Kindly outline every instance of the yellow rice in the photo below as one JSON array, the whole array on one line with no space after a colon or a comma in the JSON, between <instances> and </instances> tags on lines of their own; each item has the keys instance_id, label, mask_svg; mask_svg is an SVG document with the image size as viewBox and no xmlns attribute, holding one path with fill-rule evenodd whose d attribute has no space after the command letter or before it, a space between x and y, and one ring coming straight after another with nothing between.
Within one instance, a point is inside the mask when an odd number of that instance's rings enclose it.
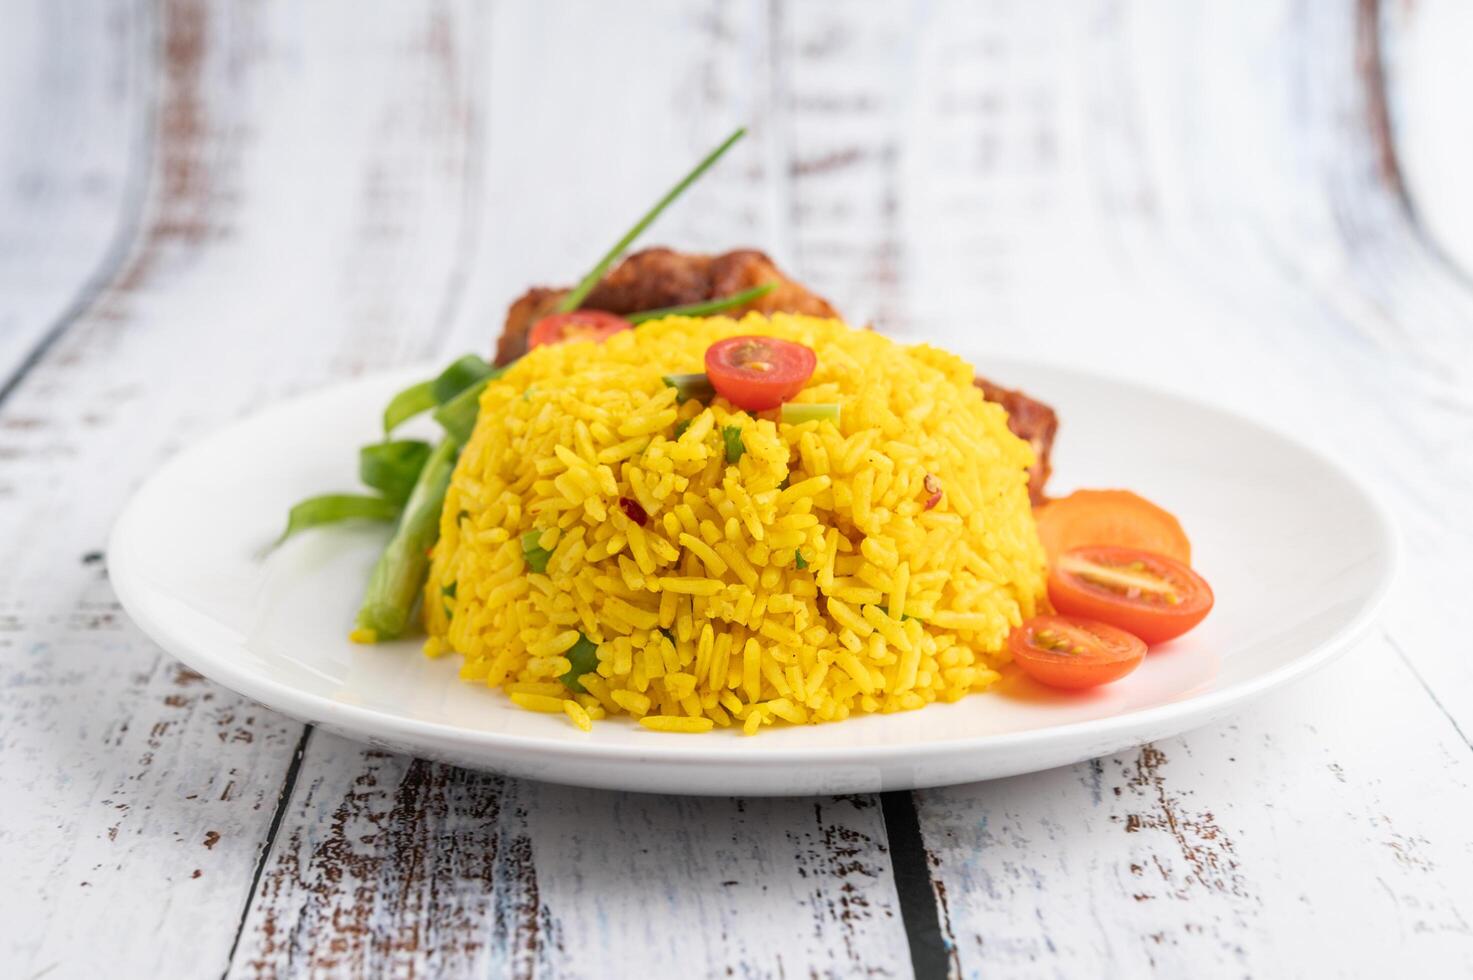
<instances>
[{"instance_id":1,"label":"yellow rice","mask_svg":"<svg viewBox=\"0 0 1473 980\"><path fill-rule=\"evenodd\" d=\"M1010 628L1033 614L1044 591L1044 556L1036 537L1025 481L1032 450L1008 431L1004 410L982 399L966 362L933 347L903 347L876 333L806 316L667 318L615 336L601 345L579 342L535 349L486 389L474 435L461 455L447 497L424 601L429 654L460 653L464 679L503 688L524 709L564 714L581 729L608 715L630 715L656 731L757 730L763 725L816 723L955 700L996 682ZM701 371L707 346L733 334L768 334L801 342L816 350L819 366L796 402L840 404L841 420L788 425L736 411L723 400L679 403L661 375ZM598 664L575 693L560 682L580 633L597 644ZM523 534L552 553L541 575L523 560ZM728 466L722 428L740 426L744 454ZM627 517L619 498L637 501L649 517L643 528ZM928 510L927 475L940 484L941 500Z\"/></svg>"}]
</instances>

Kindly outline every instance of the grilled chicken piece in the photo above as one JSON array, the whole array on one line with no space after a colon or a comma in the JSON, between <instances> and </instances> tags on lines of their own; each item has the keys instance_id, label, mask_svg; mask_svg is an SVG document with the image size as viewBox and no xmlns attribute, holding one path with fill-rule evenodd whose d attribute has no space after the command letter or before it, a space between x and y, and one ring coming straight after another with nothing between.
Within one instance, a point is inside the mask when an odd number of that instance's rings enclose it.
<instances>
[{"instance_id":1,"label":"grilled chicken piece","mask_svg":"<svg viewBox=\"0 0 1473 980\"><path fill-rule=\"evenodd\" d=\"M752 249L737 250L714 256L680 253L661 246L632 254L618 264L590 294L581 306L621 315L712 300L770 282L778 283L777 288L752 302L726 312L736 315L750 310L764 313L785 312L835 318L838 314L828 302L784 275L764 253ZM1009 430L1034 446L1038 462L1030 469L1029 491L1035 506L1044 500L1044 487L1051 471L1050 453L1058 422L1052 408L1018 391L1002 388L980 377L974 382L987 400L1001 404L1009 414ZM496 363L504 366L527 352L527 335L537 321L552 313L569 290L535 287L517 299L509 309L496 352Z\"/></svg>"},{"instance_id":2,"label":"grilled chicken piece","mask_svg":"<svg viewBox=\"0 0 1473 980\"><path fill-rule=\"evenodd\" d=\"M766 313L786 312L833 318L837 314L831 305L784 275L766 255L756 250L737 250L714 256L689 254L658 247L634 253L617 265L583 302L583 308L601 310L622 315L716 299L771 282L778 284L774 290L745 305L725 312L735 315L750 311ZM528 291L511 305L497 349L496 364L506 364L525 353L528 332L539 319L553 312L567 291L537 287Z\"/></svg>"},{"instance_id":3,"label":"grilled chicken piece","mask_svg":"<svg viewBox=\"0 0 1473 980\"><path fill-rule=\"evenodd\" d=\"M1031 502L1036 506L1046 501L1045 485L1051 473L1050 453L1058 426L1057 416L1051 407L1032 398L1020 391L1000 387L978 376L973 383L982 391L985 399L1002 405L1007 412L1009 428L1015 435L1031 444L1038 460L1029 471L1029 489Z\"/></svg>"}]
</instances>

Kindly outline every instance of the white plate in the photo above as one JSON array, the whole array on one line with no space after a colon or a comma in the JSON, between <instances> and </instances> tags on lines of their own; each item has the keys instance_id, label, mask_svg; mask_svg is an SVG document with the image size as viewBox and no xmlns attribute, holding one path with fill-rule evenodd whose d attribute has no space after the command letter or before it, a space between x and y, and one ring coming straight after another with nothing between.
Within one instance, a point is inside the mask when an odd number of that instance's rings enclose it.
<instances>
[{"instance_id":1,"label":"white plate","mask_svg":"<svg viewBox=\"0 0 1473 980\"><path fill-rule=\"evenodd\" d=\"M363 583L386 531L362 527L311 531L263 559L292 502L314 493L355 490L356 446L378 437L377 420L390 393L431 372L426 368L366 379L279 406L219 433L171 461L137 493L114 529L108 555L112 582L128 613L165 649L205 676L277 710L374 745L517 776L598 787L675 793L792 795L915 788L1001 777L1081 761L1201 725L1329 660L1365 631L1393 576L1397 547L1390 519L1352 477L1317 454L1247 420L1170 395L1088 375L994 359L987 359L988 374L1053 403L1062 417L1053 488L1128 486L1176 511L1193 537L1195 564L1214 586L1218 606L1196 632L1154 653L1130 678L1085 695L1058 694L1016 678L959 703L820 726L766 729L753 739L726 730L700 736L653 733L622 719L600 722L586 735L561 718L514 709L499 691L458 681L456 658L425 659L413 640L365 649L345 640Z\"/></svg>"}]
</instances>

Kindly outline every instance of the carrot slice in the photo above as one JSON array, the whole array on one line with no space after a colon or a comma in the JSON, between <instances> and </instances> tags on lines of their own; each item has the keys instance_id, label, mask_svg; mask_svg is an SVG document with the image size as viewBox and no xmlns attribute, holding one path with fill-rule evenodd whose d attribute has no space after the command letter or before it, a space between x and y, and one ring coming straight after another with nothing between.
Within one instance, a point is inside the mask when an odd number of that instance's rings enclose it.
<instances>
[{"instance_id":1,"label":"carrot slice","mask_svg":"<svg viewBox=\"0 0 1473 980\"><path fill-rule=\"evenodd\" d=\"M1077 547L1096 546L1113 546L1134 548L1165 555L1189 564L1191 552L1190 542L1180 523L1171 513L1130 491L1124 490L1079 490L1066 497L1053 500L1036 509L1034 513L1040 540L1052 563L1063 553Z\"/></svg>"}]
</instances>

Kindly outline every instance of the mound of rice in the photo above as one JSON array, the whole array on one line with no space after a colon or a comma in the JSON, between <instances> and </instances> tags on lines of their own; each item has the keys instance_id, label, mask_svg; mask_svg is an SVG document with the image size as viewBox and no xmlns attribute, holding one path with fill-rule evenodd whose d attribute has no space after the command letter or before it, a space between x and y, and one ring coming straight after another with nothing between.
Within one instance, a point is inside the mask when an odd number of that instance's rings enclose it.
<instances>
[{"instance_id":1,"label":"mound of rice","mask_svg":"<svg viewBox=\"0 0 1473 980\"><path fill-rule=\"evenodd\" d=\"M750 735L769 722L816 723L958 699L997 681L1010 628L1032 615L1045 590L1044 555L1036 536L1025 482L1033 451L1008 431L1004 411L973 388L971 367L951 354L925 346L907 347L829 319L751 314L744 318L671 318L642 325L598 345L582 342L536 348L485 390L475 434L459 459L447 497L425 597L428 654L460 653L464 679L502 688L525 709L564 713L582 729L606 715L630 714L652 729L689 732L736 725ZM702 371L704 351L713 341L735 334L766 334L798 341L817 351L817 370L796 402L841 404L840 420L779 425L775 411L752 417L723 401L680 403L661 375ZM729 465L723 429L739 429L742 455ZM523 547L546 559L545 573L532 572Z\"/></svg>"}]
</instances>

